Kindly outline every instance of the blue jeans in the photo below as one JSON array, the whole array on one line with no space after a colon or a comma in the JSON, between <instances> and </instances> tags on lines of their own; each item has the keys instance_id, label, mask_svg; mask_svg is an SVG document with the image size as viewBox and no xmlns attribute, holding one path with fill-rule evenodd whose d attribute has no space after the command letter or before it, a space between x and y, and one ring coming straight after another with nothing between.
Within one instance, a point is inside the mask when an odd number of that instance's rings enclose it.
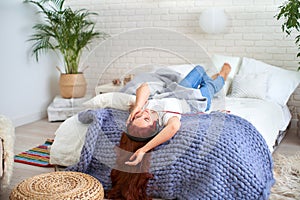
<instances>
[{"instance_id":1,"label":"blue jeans","mask_svg":"<svg viewBox=\"0 0 300 200\"><path fill-rule=\"evenodd\" d=\"M202 96L207 98L207 106L206 111L210 109L212 99L215 93L216 93L221 90L225 83L223 76L219 76L215 79L214 80L209 77L206 73L203 67L198 65L192 70L187 75L179 84L182 86L191 88L200 89Z\"/></svg>"}]
</instances>

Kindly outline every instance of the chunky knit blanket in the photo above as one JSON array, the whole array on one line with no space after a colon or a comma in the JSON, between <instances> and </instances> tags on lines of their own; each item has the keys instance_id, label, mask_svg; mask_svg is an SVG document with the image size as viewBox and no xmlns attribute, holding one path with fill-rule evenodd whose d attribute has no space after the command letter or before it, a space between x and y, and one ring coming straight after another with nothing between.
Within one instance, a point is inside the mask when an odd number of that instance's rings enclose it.
<instances>
[{"instance_id":1,"label":"chunky knit blanket","mask_svg":"<svg viewBox=\"0 0 300 200\"><path fill-rule=\"evenodd\" d=\"M181 121L182 126L175 136L168 142L156 148L151 154L150 173L154 174L154 178L149 181L148 187L150 196L166 199L224 199L228 200L245 199L268 199L269 193L274 181L272 170L273 166L271 154L263 138L253 125L244 119L234 115L217 112L208 114L190 115L182 116ZM118 144L128 116L128 112L111 109L102 109L85 111L79 114L79 120L84 123L90 123L79 163L73 166L69 166L67 170L76 171L87 173L97 178L103 185L106 190L111 187L110 174L111 169L115 166L116 154L115 148Z\"/></svg>"}]
</instances>

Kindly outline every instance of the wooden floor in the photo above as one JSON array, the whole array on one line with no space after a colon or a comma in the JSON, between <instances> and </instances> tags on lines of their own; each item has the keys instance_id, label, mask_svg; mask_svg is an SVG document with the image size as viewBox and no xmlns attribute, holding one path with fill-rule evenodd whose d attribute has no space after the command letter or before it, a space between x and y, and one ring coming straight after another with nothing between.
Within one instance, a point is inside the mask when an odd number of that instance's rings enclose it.
<instances>
[{"instance_id":1,"label":"wooden floor","mask_svg":"<svg viewBox=\"0 0 300 200\"><path fill-rule=\"evenodd\" d=\"M15 150L15 154L25 151L31 148L44 143L47 138L54 138L54 133L61 123L55 122L50 123L45 119L33 123L22 126L16 128ZM9 195L13 187L23 180L29 177L43 173L54 171L54 168L45 168L32 166L18 163L14 163L13 175L10 186L6 189L0 192L0 200L9 200ZM293 155L300 151L300 138L297 134L297 128L289 129L289 130L286 136L273 154L274 157L279 153L284 155L289 156Z\"/></svg>"}]
</instances>

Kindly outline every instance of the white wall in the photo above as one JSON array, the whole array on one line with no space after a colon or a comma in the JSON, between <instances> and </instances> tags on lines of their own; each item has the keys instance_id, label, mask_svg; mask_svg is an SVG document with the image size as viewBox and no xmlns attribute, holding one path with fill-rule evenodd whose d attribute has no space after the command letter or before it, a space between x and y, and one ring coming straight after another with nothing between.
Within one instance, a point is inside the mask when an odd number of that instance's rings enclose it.
<instances>
[{"instance_id":1,"label":"white wall","mask_svg":"<svg viewBox=\"0 0 300 200\"><path fill-rule=\"evenodd\" d=\"M281 31L281 22L276 20L274 17L278 10L278 7L286 0L142 0L88 0L70 0L66 2L73 8L86 8L99 14L96 19L98 28L113 35L119 34L130 29L148 27L159 27L173 29L189 36L204 46L210 55L217 53L239 56L246 56L256 58L272 64L295 70L297 67L297 61L296 56L297 48L294 44L294 37L287 38ZM203 33L198 23L198 19L202 11L211 7L224 8L230 19L230 23L225 33L215 35Z\"/></svg>"},{"instance_id":2,"label":"white wall","mask_svg":"<svg viewBox=\"0 0 300 200\"><path fill-rule=\"evenodd\" d=\"M17 126L35 121L36 120L46 117L46 111L47 107L53 98L58 92L58 88L57 84L59 74L55 68L56 64L54 58L43 56L39 63L35 62L34 57L31 57L30 50L30 43L26 42L32 30L31 28L35 19L36 21L35 11L18 0L2 0L0 3L0 25L1 29L0 34L0 56L1 60L0 69L0 114L8 116L13 122L15 126Z\"/></svg>"},{"instance_id":3,"label":"white wall","mask_svg":"<svg viewBox=\"0 0 300 200\"><path fill-rule=\"evenodd\" d=\"M210 56L217 53L228 55L255 58L274 65L293 70L297 68L296 48L293 38L286 38L280 27L281 23L273 17L284 0L142 0L68 0L68 4L75 8L86 8L99 14L97 18L97 28L113 35L135 28L150 27L159 27L171 29L185 34L203 46ZM27 123L46 116L46 108L58 91L57 81L58 73L55 69L56 61L47 54L38 64L29 54L29 45L26 41L31 33L31 27L36 17L33 10L23 6L20 0L0 0L0 45L1 70L0 75L0 114L4 114L10 117L16 125ZM224 8L230 18L230 24L225 34L211 35L203 33L198 24L198 17L204 9L212 6ZM300 91L299 87L289 101L290 109L295 113L300 112ZM90 59L98 59L102 56L98 54L96 58Z\"/></svg>"},{"instance_id":4,"label":"white wall","mask_svg":"<svg viewBox=\"0 0 300 200\"><path fill-rule=\"evenodd\" d=\"M274 16L278 13L278 8L286 0L141 0L70 0L66 2L73 8L86 8L99 14L96 19L98 28L114 36L122 32L133 29L147 27L159 27L174 30L185 34L203 46L207 51L210 56L214 54L220 54L254 58L270 64L292 70L297 70L299 59L296 58L297 48L294 43L294 36L287 38L281 30L281 22L276 20ZM230 23L225 33L214 35L204 34L198 24L198 18L202 11L210 7L217 7L224 8L230 19ZM300 88L299 86L289 101L290 110L293 112L294 118L300 111ZM102 58L101 54L88 58L94 62ZM113 74L108 74L111 80ZM115 74L122 73L115 70Z\"/></svg>"}]
</instances>

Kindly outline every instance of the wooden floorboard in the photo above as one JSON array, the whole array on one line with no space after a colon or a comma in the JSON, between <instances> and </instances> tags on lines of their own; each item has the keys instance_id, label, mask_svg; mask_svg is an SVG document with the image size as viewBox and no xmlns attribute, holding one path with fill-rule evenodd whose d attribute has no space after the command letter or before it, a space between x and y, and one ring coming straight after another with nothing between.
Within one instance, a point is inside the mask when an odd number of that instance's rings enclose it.
<instances>
[{"instance_id":1,"label":"wooden floorboard","mask_svg":"<svg viewBox=\"0 0 300 200\"><path fill-rule=\"evenodd\" d=\"M15 154L25 151L31 148L44 143L47 138L54 138L54 133L61 123L57 122L48 122L46 118L33 123L18 127L15 130L16 137L15 140ZM15 186L23 180L30 177L43 173L54 171L54 168L49 168L37 167L18 163L14 163L13 175L12 178L11 183L8 188L1 191L0 194L0 200L9 200L9 195L14 186ZM288 131L286 136L273 154L274 157L279 153L284 155L289 156L293 155L300 151L300 140L296 133L298 129L294 128Z\"/></svg>"}]
</instances>

